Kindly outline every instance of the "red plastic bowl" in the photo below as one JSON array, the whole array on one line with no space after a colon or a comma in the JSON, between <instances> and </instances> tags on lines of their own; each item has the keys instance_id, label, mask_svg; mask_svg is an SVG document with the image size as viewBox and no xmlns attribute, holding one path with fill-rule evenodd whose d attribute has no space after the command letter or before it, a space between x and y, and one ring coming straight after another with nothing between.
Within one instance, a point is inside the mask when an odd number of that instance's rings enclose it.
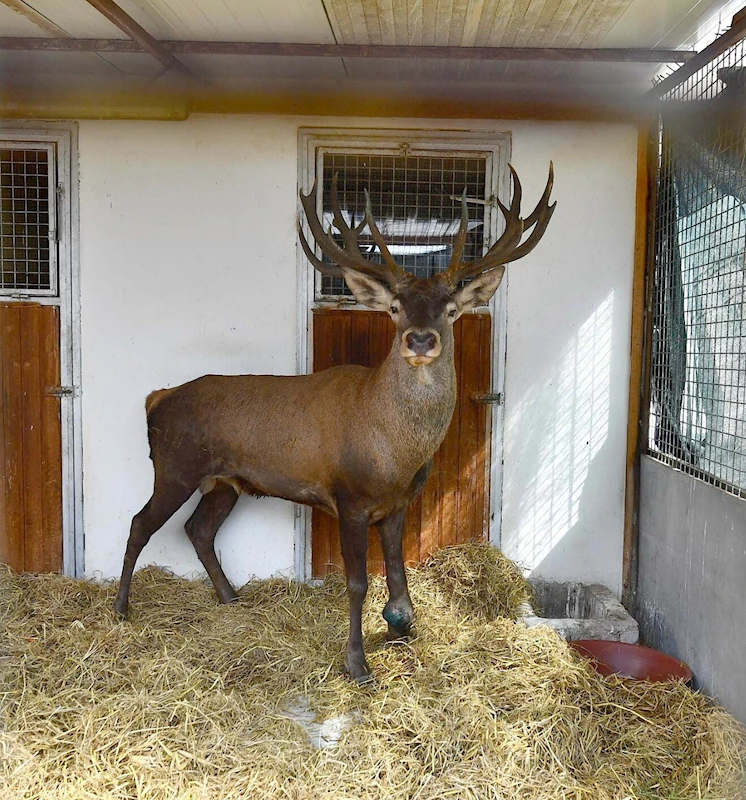
<instances>
[{"instance_id":1,"label":"red plastic bowl","mask_svg":"<svg viewBox=\"0 0 746 800\"><path fill-rule=\"evenodd\" d=\"M687 683L691 683L693 676L691 669L683 662L670 656L647 647L615 641L593 640L578 640L567 643L577 652L590 660L597 671L604 676L614 674L638 680L659 681L682 679Z\"/></svg>"}]
</instances>

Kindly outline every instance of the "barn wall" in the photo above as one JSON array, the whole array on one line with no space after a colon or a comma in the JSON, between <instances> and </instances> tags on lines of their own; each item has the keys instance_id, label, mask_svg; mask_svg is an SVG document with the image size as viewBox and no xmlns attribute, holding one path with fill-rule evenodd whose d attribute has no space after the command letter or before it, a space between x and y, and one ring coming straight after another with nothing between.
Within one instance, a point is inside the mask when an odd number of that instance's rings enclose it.
<instances>
[{"instance_id":1,"label":"barn wall","mask_svg":"<svg viewBox=\"0 0 746 800\"><path fill-rule=\"evenodd\" d=\"M171 386L205 372L293 373L296 361L296 285L295 228L298 126L356 126L355 120L197 116L181 123L86 121L80 122L82 333L86 574L118 575L130 519L150 495L152 473L144 431L143 397L154 387ZM623 493L634 214L636 131L615 123L509 122L466 123L463 127L512 132L513 162L521 176L528 203L535 201L544 185L548 160L555 159L558 210L539 249L509 269L503 516L502 546L509 554L545 577L600 580L619 592L621 577ZM282 500L242 500L217 540L228 576L238 583L253 575L293 571L293 508ZM197 498L149 543L140 563L159 563L184 574L201 569L181 529ZM360 127L426 127L422 121L365 120Z\"/></svg>"},{"instance_id":2,"label":"barn wall","mask_svg":"<svg viewBox=\"0 0 746 800\"><path fill-rule=\"evenodd\" d=\"M746 724L746 637L742 635L744 602L746 598L746 502L646 456L642 460L641 481L638 597L638 619L643 640L649 645L686 661L692 667L698 687L717 699Z\"/></svg>"}]
</instances>

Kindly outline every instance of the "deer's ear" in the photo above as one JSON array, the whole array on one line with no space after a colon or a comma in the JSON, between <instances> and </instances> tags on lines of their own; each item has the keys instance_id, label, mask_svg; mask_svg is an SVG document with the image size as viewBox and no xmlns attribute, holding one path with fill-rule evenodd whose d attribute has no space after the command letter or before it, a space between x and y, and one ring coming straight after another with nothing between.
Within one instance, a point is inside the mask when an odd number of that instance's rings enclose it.
<instances>
[{"instance_id":1,"label":"deer's ear","mask_svg":"<svg viewBox=\"0 0 746 800\"><path fill-rule=\"evenodd\" d=\"M358 302L374 310L388 311L392 303L394 295L388 288L374 279L361 273L348 269L342 268L345 281Z\"/></svg>"},{"instance_id":2,"label":"deer's ear","mask_svg":"<svg viewBox=\"0 0 746 800\"><path fill-rule=\"evenodd\" d=\"M476 308L487 304L499 286L505 271L505 266L501 266L477 276L465 286L453 294L452 298L458 307L459 315Z\"/></svg>"}]
</instances>

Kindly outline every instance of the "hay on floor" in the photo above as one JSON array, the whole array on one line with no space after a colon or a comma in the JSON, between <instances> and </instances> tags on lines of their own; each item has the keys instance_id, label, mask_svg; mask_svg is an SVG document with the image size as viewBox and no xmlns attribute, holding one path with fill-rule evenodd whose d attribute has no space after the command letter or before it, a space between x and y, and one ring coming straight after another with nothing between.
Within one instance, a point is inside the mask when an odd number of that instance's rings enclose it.
<instances>
[{"instance_id":1,"label":"hay on floor","mask_svg":"<svg viewBox=\"0 0 746 800\"><path fill-rule=\"evenodd\" d=\"M385 582L373 578L364 618L368 658L378 680L374 688L358 688L340 674L347 629L347 605L342 576L332 576L321 589L282 580L254 581L242 589L239 604L219 607L208 583L181 579L150 567L134 578L129 622L118 622L111 611L115 587L54 576L29 576L0 571L0 614L5 623L0 652L0 796L5 800L177 800L272 798L384 798L388 800L458 798L617 800L624 798L741 798L744 744L742 728L724 711L680 683L650 684L600 677L549 628L526 629L512 620L517 607L529 597L529 587L511 563L488 545L469 545L443 550L422 567L408 572L417 615L417 636L407 644L386 644L380 612L385 601ZM334 749L314 750L305 732L285 711L302 696L320 720L350 714L357 721Z\"/></svg>"}]
</instances>

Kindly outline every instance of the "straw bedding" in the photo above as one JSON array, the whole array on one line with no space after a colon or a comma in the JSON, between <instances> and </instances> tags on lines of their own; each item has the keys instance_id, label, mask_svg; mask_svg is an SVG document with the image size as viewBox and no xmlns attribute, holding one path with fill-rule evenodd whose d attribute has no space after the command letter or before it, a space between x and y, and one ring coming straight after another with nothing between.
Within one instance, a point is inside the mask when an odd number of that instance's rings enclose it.
<instances>
[{"instance_id":1,"label":"straw bedding","mask_svg":"<svg viewBox=\"0 0 746 800\"><path fill-rule=\"evenodd\" d=\"M505 799L740 798L743 757L743 731L727 714L681 684L647 684L598 677L550 628L525 629L510 618L529 593L524 579L508 560L487 546L470 545L444 550L409 575L417 614L417 637L405 644L386 644L380 612L386 595L383 580L373 579L365 613L366 649L378 683L372 688L355 686L340 674L347 629L347 605L342 576L332 576L321 589L279 580L250 582L235 606L218 606L208 583L177 578L153 567L135 575L129 622L117 622L111 609L115 587L56 576L19 576L4 568L0 575L0 612L5 622L0 653L0 796L5 800L85 799L196 800L245 798L500 798ZM320 720L353 712L357 721L335 749L314 750L304 730L284 712L303 695Z\"/></svg>"}]
</instances>

